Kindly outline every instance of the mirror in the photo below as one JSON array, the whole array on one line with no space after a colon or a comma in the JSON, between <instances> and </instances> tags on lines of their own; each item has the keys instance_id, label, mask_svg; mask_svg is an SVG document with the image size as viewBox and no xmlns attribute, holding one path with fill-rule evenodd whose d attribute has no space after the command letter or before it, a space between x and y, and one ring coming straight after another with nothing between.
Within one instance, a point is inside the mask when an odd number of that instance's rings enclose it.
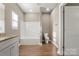
<instances>
[{"instance_id":1,"label":"mirror","mask_svg":"<svg viewBox=\"0 0 79 59\"><path fill-rule=\"evenodd\" d=\"M0 3L0 33L5 33L5 8L4 4Z\"/></svg>"}]
</instances>

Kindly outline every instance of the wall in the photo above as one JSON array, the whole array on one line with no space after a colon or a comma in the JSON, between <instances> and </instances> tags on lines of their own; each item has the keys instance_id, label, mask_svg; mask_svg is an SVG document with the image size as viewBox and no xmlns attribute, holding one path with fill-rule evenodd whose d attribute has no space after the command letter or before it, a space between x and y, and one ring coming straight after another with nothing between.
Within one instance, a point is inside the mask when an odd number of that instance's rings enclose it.
<instances>
[{"instance_id":1,"label":"wall","mask_svg":"<svg viewBox=\"0 0 79 59\"><path fill-rule=\"evenodd\" d=\"M52 38L53 36L53 42L58 49L57 53L60 55L63 55L63 16L64 18L63 13L63 8L65 4L66 6L66 3L61 3L60 5L59 3L57 7L56 5L56 8L52 11L51 16L51 18L53 22L53 29L52 36L53 34Z\"/></svg>"},{"instance_id":2,"label":"wall","mask_svg":"<svg viewBox=\"0 0 79 59\"><path fill-rule=\"evenodd\" d=\"M18 30L13 30L12 27L12 11L14 11L19 17L19 21L18 22L19 24L21 19L22 21L24 16L22 11L16 3L6 3L5 6L5 29L6 35L13 34L19 34L19 28L18 26ZM20 24L19 25L20 27Z\"/></svg>"},{"instance_id":3,"label":"wall","mask_svg":"<svg viewBox=\"0 0 79 59\"><path fill-rule=\"evenodd\" d=\"M50 23L51 18L50 20L50 14L45 14L45 13L41 15L42 19L41 17L42 27L42 32L47 33L49 34L49 38L50 36L50 31L51 33L50 27L51 23L50 25L51 21ZM52 28L51 27L51 29L52 29Z\"/></svg>"},{"instance_id":4,"label":"wall","mask_svg":"<svg viewBox=\"0 0 79 59\"><path fill-rule=\"evenodd\" d=\"M51 13L51 17L53 25L52 23L52 31L53 29L52 36L53 34L52 38L53 36L53 41L56 45L58 47L59 42L58 37L59 31L58 33L59 26L58 28L59 22L59 6L57 6Z\"/></svg>"},{"instance_id":5,"label":"wall","mask_svg":"<svg viewBox=\"0 0 79 59\"><path fill-rule=\"evenodd\" d=\"M28 22L29 21L40 21L40 13L26 13L24 18L26 18L23 20Z\"/></svg>"}]
</instances>

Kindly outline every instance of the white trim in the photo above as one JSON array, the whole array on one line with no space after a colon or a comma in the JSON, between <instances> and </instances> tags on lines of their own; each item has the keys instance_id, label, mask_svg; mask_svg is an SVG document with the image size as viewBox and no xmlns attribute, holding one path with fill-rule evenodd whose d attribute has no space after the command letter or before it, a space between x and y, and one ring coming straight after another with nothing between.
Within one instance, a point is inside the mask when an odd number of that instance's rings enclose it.
<instances>
[{"instance_id":1,"label":"white trim","mask_svg":"<svg viewBox=\"0 0 79 59\"><path fill-rule=\"evenodd\" d=\"M57 53L59 55L63 55L63 52L62 52L58 50ZM57 49L58 47L58 45L53 41L52 40L52 45L53 43L56 47Z\"/></svg>"},{"instance_id":2,"label":"white trim","mask_svg":"<svg viewBox=\"0 0 79 59\"><path fill-rule=\"evenodd\" d=\"M59 6L59 42L58 47L59 45L57 53L60 55L63 55L63 51L61 51L61 49L64 50L62 49L63 43L63 6L64 6L68 3L61 3Z\"/></svg>"},{"instance_id":3,"label":"white trim","mask_svg":"<svg viewBox=\"0 0 79 59\"><path fill-rule=\"evenodd\" d=\"M52 43L53 44L58 48L58 46L53 40Z\"/></svg>"},{"instance_id":4,"label":"white trim","mask_svg":"<svg viewBox=\"0 0 79 59\"><path fill-rule=\"evenodd\" d=\"M57 53L59 55L63 55L63 53L62 52L58 50Z\"/></svg>"},{"instance_id":5,"label":"white trim","mask_svg":"<svg viewBox=\"0 0 79 59\"><path fill-rule=\"evenodd\" d=\"M19 43L18 46L19 47L22 45Z\"/></svg>"}]
</instances>

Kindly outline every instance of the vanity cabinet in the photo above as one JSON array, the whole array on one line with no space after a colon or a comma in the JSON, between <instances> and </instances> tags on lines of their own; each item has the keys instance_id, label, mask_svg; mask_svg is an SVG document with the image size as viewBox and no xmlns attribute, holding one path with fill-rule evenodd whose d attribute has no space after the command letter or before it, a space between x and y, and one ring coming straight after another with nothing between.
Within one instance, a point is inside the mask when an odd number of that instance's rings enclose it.
<instances>
[{"instance_id":1,"label":"vanity cabinet","mask_svg":"<svg viewBox=\"0 0 79 59\"><path fill-rule=\"evenodd\" d=\"M10 55L13 56L18 56L19 54L19 50L18 43L17 42L13 44L10 48Z\"/></svg>"},{"instance_id":2,"label":"vanity cabinet","mask_svg":"<svg viewBox=\"0 0 79 59\"><path fill-rule=\"evenodd\" d=\"M10 56L10 47L9 47L5 49L4 49L0 52L0 56Z\"/></svg>"},{"instance_id":3,"label":"vanity cabinet","mask_svg":"<svg viewBox=\"0 0 79 59\"><path fill-rule=\"evenodd\" d=\"M18 47L19 41L19 37L15 37L1 42L0 43L0 56L18 56L19 54L19 45Z\"/></svg>"}]
</instances>

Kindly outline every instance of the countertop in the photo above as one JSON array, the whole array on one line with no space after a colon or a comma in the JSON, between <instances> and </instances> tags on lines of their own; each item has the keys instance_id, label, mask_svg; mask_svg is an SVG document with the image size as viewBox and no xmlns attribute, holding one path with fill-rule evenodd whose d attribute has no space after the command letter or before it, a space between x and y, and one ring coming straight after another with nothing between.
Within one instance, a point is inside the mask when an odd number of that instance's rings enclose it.
<instances>
[{"instance_id":1,"label":"countertop","mask_svg":"<svg viewBox=\"0 0 79 59\"><path fill-rule=\"evenodd\" d=\"M11 39L12 38L19 36L20 35L10 35L6 36L7 35L0 37L0 42Z\"/></svg>"}]
</instances>

